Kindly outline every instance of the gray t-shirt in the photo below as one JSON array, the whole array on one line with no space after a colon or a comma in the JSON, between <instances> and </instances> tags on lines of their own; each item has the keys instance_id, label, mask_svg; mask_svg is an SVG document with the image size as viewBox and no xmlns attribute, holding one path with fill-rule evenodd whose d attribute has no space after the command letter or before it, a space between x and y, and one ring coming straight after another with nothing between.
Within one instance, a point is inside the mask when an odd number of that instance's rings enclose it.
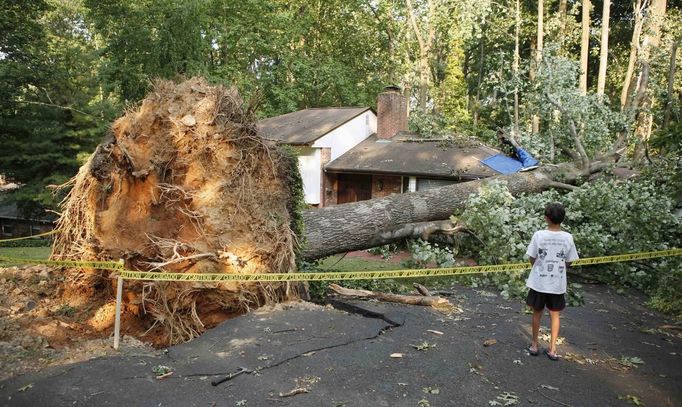
<instances>
[{"instance_id":1,"label":"gray t-shirt","mask_svg":"<svg viewBox=\"0 0 682 407\"><path fill-rule=\"evenodd\" d=\"M526 286L538 292L554 294L562 294L566 292L567 285L566 272L566 262L572 262L579 259L572 235L570 233L563 231L540 230L535 232L526 253L527 256L532 257L536 259L526 283Z\"/></svg>"}]
</instances>

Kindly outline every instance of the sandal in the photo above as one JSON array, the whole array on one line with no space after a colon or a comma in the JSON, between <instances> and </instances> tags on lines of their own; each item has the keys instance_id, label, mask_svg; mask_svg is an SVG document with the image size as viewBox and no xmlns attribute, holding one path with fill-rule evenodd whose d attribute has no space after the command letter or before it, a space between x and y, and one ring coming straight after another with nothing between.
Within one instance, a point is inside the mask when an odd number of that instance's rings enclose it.
<instances>
[{"instance_id":1,"label":"sandal","mask_svg":"<svg viewBox=\"0 0 682 407\"><path fill-rule=\"evenodd\" d=\"M526 349L527 352L532 356L538 356L539 354L539 349L533 350L532 349L532 345L529 345Z\"/></svg>"},{"instance_id":2,"label":"sandal","mask_svg":"<svg viewBox=\"0 0 682 407\"><path fill-rule=\"evenodd\" d=\"M545 348L544 352L550 360L554 361L558 361L559 360L559 356L557 354L553 354L551 353L546 349Z\"/></svg>"}]
</instances>

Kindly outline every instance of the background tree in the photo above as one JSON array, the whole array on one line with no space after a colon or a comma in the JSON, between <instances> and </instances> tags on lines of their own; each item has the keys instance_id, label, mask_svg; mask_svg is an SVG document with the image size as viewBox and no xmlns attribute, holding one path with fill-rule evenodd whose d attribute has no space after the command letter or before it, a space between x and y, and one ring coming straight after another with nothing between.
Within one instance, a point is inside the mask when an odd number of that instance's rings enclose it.
<instances>
[{"instance_id":1,"label":"background tree","mask_svg":"<svg viewBox=\"0 0 682 407\"><path fill-rule=\"evenodd\" d=\"M21 210L28 214L41 212L43 208L54 206L54 198L47 186L62 184L73 176L82 163L81 158L91 151L104 133L107 125L116 111L115 104L103 96L96 82L97 55L91 41L89 26L83 19L83 9L76 3L69 2L11 1L3 3L2 31L8 35L2 35L0 66L0 135L2 142L0 153L0 172L14 181L25 185L12 195L12 199L18 202Z\"/></svg>"},{"instance_id":2,"label":"background tree","mask_svg":"<svg viewBox=\"0 0 682 407\"><path fill-rule=\"evenodd\" d=\"M582 28L580 61L581 72L580 74L579 87L584 95L587 91L588 60L589 56L590 21L591 5L591 0L582 0Z\"/></svg>"},{"instance_id":3,"label":"background tree","mask_svg":"<svg viewBox=\"0 0 682 407\"><path fill-rule=\"evenodd\" d=\"M608 46L609 26L610 0L603 0L602 23L601 33L600 50L599 70L597 88L597 95L603 95L604 93L606 78L606 72L608 60Z\"/></svg>"},{"instance_id":4,"label":"background tree","mask_svg":"<svg viewBox=\"0 0 682 407\"><path fill-rule=\"evenodd\" d=\"M610 32L599 58L588 59L582 70L596 83L585 82L582 100L564 85L588 48L581 43L582 16L590 16L582 1L546 0L459 1L445 0L314 1L248 0L242 2L200 1L48 0L28 3L17 0L3 3L3 53L0 57L2 104L1 134L4 148L0 158L0 172L27 185L16 195L23 207L37 210L54 202L44 185L60 183L76 170L79 155L86 154L106 132L106 124L129 104L137 103L153 79L203 75L215 82L234 84L247 97L258 97L261 102L260 117L271 116L309 107L374 104L378 92L387 84L400 84L410 98L414 121L425 134L458 133L493 143L496 128L512 129L526 147L550 163L574 160L580 152L566 144L576 138L582 140L587 156L601 149L617 134L615 145L622 152L633 151L635 129L640 138L654 138L656 154L673 149L678 136L680 79L670 60L674 42L679 40L680 3L657 0L635 0L631 3L594 0L595 9L605 10L610 2L609 18L594 12L594 25ZM630 122L623 121L611 106L621 106ZM600 105L592 100L594 86L604 99ZM566 118L554 101L566 109ZM609 70L598 74L607 61ZM549 68L554 72L552 81L546 73ZM571 122L578 126L573 136ZM599 120L588 120L591 113Z\"/></svg>"}]
</instances>

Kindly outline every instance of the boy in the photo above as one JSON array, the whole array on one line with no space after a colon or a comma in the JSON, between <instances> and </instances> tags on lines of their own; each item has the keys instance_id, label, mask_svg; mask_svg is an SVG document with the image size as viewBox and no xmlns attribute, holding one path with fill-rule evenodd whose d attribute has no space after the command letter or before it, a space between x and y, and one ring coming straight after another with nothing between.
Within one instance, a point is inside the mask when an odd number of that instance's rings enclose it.
<instances>
[{"instance_id":1,"label":"boy","mask_svg":"<svg viewBox=\"0 0 682 407\"><path fill-rule=\"evenodd\" d=\"M527 349L530 354L536 357L539 353L538 337L541 318L545 307L549 310L551 321L551 336L550 347L544 351L548 358L554 361L559 359L556 350L556 341L559 334L560 322L560 312L564 309L566 304L564 296L566 292L567 284L566 272L571 263L578 259L576 248L571 234L561 230L561 224L565 217L565 208L559 203L549 203L545 209L545 219L548 225L547 229L535 232L526 253L532 266L531 272L525 284L529 289L526 304L533 309L532 324L532 343Z\"/></svg>"}]
</instances>

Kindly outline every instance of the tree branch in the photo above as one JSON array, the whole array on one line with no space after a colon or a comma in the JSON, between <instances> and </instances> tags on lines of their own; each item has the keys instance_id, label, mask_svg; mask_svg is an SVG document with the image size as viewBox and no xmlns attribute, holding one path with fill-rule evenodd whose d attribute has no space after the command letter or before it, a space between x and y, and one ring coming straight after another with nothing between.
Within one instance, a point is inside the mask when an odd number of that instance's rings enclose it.
<instances>
[{"instance_id":1,"label":"tree branch","mask_svg":"<svg viewBox=\"0 0 682 407\"><path fill-rule=\"evenodd\" d=\"M559 110L564 117L568 120L569 125L569 129L582 163L583 168L588 168L590 163L589 158L579 137L574 119L570 115L563 105L554 99L550 96L549 92L545 92L545 95L549 102Z\"/></svg>"},{"instance_id":2,"label":"tree branch","mask_svg":"<svg viewBox=\"0 0 682 407\"><path fill-rule=\"evenodd\" d=\"M433 42L435 38L435 5L434 0L427 0L428 5L429 9L428 13L429 21L428 20L429 32L428 41L426 45L426 53L428 54L433 46Z\"/></svg>"},{"instance_id":3,"label":"tree branch","mask_svg":"<svg viewBox=\"0 0 682 407\"><path fill-rule=\"evenodd\" d=\"M389 49L391 50L395 49L395 40L391 31L387 26L384 30L384 31L388 37L389 45ZM377 22L382 23L382 21L381 17L378 12L378 10L373 7L372 2L368 0L366 3L367 7L370 9L374 16L377 21Z\"/></svg>"},{"instance_id":4,"label":"tree branch","mask_svg":"<svg viewBox=\"0 0 682 407\"><path fill-rule=\"evenodd\" d=\"M408 12L408 16L411 24L414 31L421 51L424 52L426 46L420 32L416 21L412 4L412 0L406 0Z\"/></svg>"},{"instance_id":5,"label":"tree branch","mask_svg":"<svg viewBox=\"0 0 682 407\"><path fill-rule=\"evenodd\" d=\"M77 109L71 107L58 105L57 104L40 102L32 101L21 101L15 100L14 103L19 103L37 105L52 107L58 108L60 109L73 111L93 118L99 121L103 121L103 119L93 115Z\"/></svg>"},{"instance_id":6,"label":"tree branch","mask_svg":"<svg viewBox=\"0 0 682 407\"><path fill-rule=\"evenodd\" d=\"M573 161L580 161L580 157L578 153L571 149L565 146L560 146L561 151L569 156L570 156Z\"/></svg>"},{"instance_id":7,"label":"tree branch","mask_svg":"<svg viewBox=\"0 0 682 407\"><path fill-rule=\"evenodd\" d=\"M576 186L560 182L555 181L551 181L549 184L550 188L551 187L568 190L572 191L578 189Z\"/></svg>"}]
</instances>

